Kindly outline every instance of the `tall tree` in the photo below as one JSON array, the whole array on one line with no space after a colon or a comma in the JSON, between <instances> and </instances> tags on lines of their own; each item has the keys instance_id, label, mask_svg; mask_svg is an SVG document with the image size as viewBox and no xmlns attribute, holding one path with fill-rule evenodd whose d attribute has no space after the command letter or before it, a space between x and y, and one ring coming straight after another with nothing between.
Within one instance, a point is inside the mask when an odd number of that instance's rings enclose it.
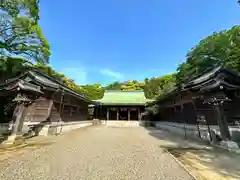
<instances>
[{"instance_id":1,"label":"tall tree","mask_svg":"<svg viewBox=\"0 0 240 180\"><path fill-rule=\"evenodd\" d=\"M202 40L193 48L187 53L186 62L180 65L178 69L178 73L177 78L180 84L183 82L188 81L192 79L217 66L221 66L230 68L240 72L240 26L235 26L230 29L218 32L211 35Z\"/></svg>"},{"instance_id":2,"label":"tall tree","mask_svg":"<svg viewBox=\"0 0 240 180\"><path fill-rule=\"evenodd\" d=\"M20 56L25 58L33 62L44 63L48 63L50 54L50 47L47 41L43 35L40 26L38 25L39 15L38 17L39 9L39 0L9 0L1 2L0 7L1 11L0 12L0 56Z\"/></svg>"},{"instance_id":3,"label":"tall tree","mask_svg":"<svg viewBox=\"0 0 240 180\"><path fill-rule=\"evenodd\" d=\"M175 87L176 77L175 79L176 74L174 73L172 74L170 74L162 76L155 78L151 78L150 80L144 81L148 83L146 83L144 89L145 94L147 98L155 98L164 96L166 94L174 89Z\"/></svg>"}]
</instances>

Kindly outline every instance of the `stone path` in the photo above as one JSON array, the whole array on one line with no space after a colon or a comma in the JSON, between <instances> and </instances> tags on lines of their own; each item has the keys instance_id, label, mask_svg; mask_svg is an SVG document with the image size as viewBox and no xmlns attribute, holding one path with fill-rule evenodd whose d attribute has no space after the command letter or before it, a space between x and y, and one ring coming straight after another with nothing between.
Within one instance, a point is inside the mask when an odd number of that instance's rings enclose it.
<instances>
[{"instance_id":1,"label":"stone path","mask_svg":"<svg viewBox=\"0 0 240 180\"><path fill-rule=\"evenodd\" d=\"M159 139L160 146L165 148L181 161L185 166L197 180L239 180L240 178L240 165L239 167L240 158L239 154L233 152L229 152L225 150L211 146L203 142L188 139L184 141L184 137L179 136L168 132L157 129L152 128L148 128L149 135Z\"/></svg>"},{"instance_id":2,"label":"stone path","mask_svg":"<svg viewBox=\"0 0 240 180\"><path fill-rule=\"evenodd\" d=\"M166 152L159 145L159 140L148 134L147 130L143 128L107 128L103 126L98 126L74 131L64 135L47 138L48 143L43 144L41 148L38 143L38 149L31 150L30 148L21 154L0 162L0 180L58 180L101 180L151 180L155 179L164 180L189 180L193 178Z\"/></svg>"}]
</instances>

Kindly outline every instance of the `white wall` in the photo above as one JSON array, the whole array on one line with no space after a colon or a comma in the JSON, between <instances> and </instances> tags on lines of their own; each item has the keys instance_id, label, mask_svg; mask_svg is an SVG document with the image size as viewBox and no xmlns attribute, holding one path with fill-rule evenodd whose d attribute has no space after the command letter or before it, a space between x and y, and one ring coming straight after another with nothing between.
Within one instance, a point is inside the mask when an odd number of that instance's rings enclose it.
<instances>
[{"instance_id":1,"label":"white wall","mask_svg":"<svg viewBox=\"0 0 240 180\"><path fill-rule=\"evenodd\" d=\"M121 120L117 121L109 120L107 121L105 121L105 123L107 126L118 127L138 127L139 125L139 121L130 121L126 120L126 121Z\"/></svg>"},{"instance_id":2,"label":"white wall","mask_svg":"<svg viewBox=\"0 0 240 180\"><path fill-rule=\"evenodd\" d=\"M67 132L84 127L91 126L93 122L91 121L93 120L89 120L89 121L65 122L53 122L50 124L43 125L39 130L39 134L37 135L45 135L43 136L52 135L61 134ZM29 126L33 125L37 125L37 123L25 123L24 126L24 131L25 133L28 132L29 128Z\"/></svg>"}]
</instances>

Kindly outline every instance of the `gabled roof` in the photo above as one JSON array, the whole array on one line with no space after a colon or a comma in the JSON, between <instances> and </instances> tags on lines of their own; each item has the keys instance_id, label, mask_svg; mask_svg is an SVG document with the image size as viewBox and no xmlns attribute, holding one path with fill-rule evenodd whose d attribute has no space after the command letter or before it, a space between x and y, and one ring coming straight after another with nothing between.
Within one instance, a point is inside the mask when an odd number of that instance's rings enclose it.
<instances>
[{"instance_id":1,"label":"gabled roof","mask_svg":"<svg viewBox=\"0 0 240 180\"><path fill-rule=\"evenodd\" d=\"M68 94L72 95L76 97L84 100L88 102L92 102L84 94L76 92L53 78L43 73L36 70L29 70L16 77L9 79L5 80L5 83L1 84L0 85L0 91L15 91L19 90L28 91L36 93L43 93L43 89L44 90L56 91L61 90Z\"/></svg>"},{"instance_id":2,"label":"gabled roof","mask_svg":"<svg viewBox=\"0 0 240 180\"><path fill-rule=\"evenodd\" d=\"M156 103L167 101L177 94L184 91L193 91L199 93L203 93L207 91L211 91L223 89L228 90L236 90L240 89L240 74L229 69L224 68L220 67L217 67L213 69L212 70L205 73L191 81L187 83L182 85L181 89L179 88L174 89L174 90L167 94L163 97L157 99Z\"/></svg>"},{"instance_id":3,"label":"gabled roof","mask_svg":"<svg viewBox=\"0 0 240 180\"><path fill-rule=\"evenodd\" d=\"M141 90L131 90L127 91L115 90L107 90L109 91L105 91L103 98L98 100L95 100L95 102L105 105L144 105L150 102L154 101L155 100L147 99L145 96L144 92Z\"/></svg>"},{"instance_id":4,"label":"gabled roof","mask_svg":"<svg viewBox=\"0 0 240 180\"><path fill-rule=\"evenodd\" d=\"M190 89L202 91L209 90L215 90L213 89L218 88L221 86L229 90L232 90L240 88L240 77L239 73L233 72L232 70L220 67L218 67L209 72L204 74L201 76L191 81L183 86L183 89Z\"/></svg>"}]
</instances>

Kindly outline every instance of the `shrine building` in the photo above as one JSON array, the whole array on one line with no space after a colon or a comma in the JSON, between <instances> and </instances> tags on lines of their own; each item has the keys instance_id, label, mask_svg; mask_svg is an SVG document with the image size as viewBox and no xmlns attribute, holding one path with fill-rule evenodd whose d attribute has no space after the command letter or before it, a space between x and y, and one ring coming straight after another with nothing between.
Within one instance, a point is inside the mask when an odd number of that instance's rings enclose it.
<instances>
[{"instance_id":1,"label":"shrine building","mask_svg":"<svg viewBox=\"0 0 240 180\"><path fill-rule=\"evenodd\" d=\"M112 121L118 121L125 122L123 121L132 122L134 121L137 122L142 119L142 114L145 110L145 105L146 107L147 103L154 101L145 97L144 91L140 90L129 90L125 91L117 90L106 90L104 94L103 98L95 101L96 104L94 110L94 117L99 119L102 120L107 120L108 122Z\"/></svg>"},{"instance_id":2,"label":"shrine building","mask_svg":"<svg viewBox=\"0 0 240 180\"><path fill-rule=\"evenodd\" d=\"M92 121L88 120L88 105L93 103L88 97L81 93L77 92L66 86L62 82L51 77L44 73L37 70L29 70L24 72L18 76L10 79L5 80L3 84L0 84L0 124L7 126L4 131L0 129L0 134L19 135L23 135L28 134L29 136L36 135L40 135L57 134L81 127L91 125ZM13 128L11 132L8 131L8 124L11 120L14 124ZM4 104L6 104L9 103L10 110L6 110Z\"/></svg>"}]
</instances>

